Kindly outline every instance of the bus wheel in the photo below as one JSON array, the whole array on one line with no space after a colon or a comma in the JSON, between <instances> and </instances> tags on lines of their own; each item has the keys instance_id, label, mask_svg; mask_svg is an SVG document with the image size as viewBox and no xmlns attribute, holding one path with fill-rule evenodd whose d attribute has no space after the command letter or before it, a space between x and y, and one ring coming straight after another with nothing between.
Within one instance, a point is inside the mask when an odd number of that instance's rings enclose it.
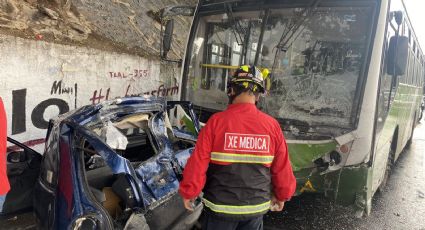
<instances>
[{"instance_id":1,"label":"bus wheel","mask_svg":"<svg viewBox=\"0 0 425 230\"><path fill-rule=\"evenodd\" d=\"M391 148L389 152L388 158L387 162L384 176L378 188L377 187L378 192L383 193L386 186L389 178L390 176L391 171L393 164L393 160L394 150Z\"/></svg>"},{"instance_id":2,"label":"bus wheel","mask_svg":"<svg viewBox=\"0 0 425 230\"><path fill-rule=\"evenodd\" d=\"M410 146L412 143L414 130L415 128L416 121L414 120L412 124L411 132L410 137L407 142L405 147L408 147L406 148L410 147Z\"/></svg>"}]
</instances>

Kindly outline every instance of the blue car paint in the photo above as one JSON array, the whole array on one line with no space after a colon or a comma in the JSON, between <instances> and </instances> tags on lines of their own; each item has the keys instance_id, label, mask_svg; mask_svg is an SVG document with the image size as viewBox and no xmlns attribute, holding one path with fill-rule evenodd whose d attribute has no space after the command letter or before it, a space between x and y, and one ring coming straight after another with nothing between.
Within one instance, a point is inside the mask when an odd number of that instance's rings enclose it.
<instances>
[{"instance_id":1,"label":"blue car paint","mask_svg":"<svg viewBox=\"0 0 425 230\"><path fill-rule=\"evenodd\" d=\"M88 191L85 190L83 184L84 180L82 175L78 175L79 169L81 169L79 154L73 154L74 148L73 142L76 129L65 121L60 124L59 147L59 155L60 159L59 164L59 169L58 182L56 194L57 200L56 214L55 216L57 221L49 228L54 229L66 229L70 227L74 220L82 216L93 215L98 217L98 220L105 222L102 217L102 212L97 208L92 200L88 196ZM100 223L101 226L106 226L106 223Z\"/></svg>"},{"instance_id":2,"label":"blue car paint","mask_svg":"<svg viewBox=\"0 0 425 230\"><path fill-rule=\"evenodd\" d=\"M159 161L158 157L152 161L146 162L136 169L136 172L143 182L143 184L147 186L148 190L150 193L150 200L146 199L147 204L149 205L154 202L165 196L171 192L177 191L179 183L170 163L160 161Z\"/></svg>"},{"instance_id":3,"label":"blue car paint","mask_svg":"<svg viewBox=\"0 0 425 230\"><path fill-rule=\"evenodd\" d=\"M177 192L179 184L177 176L174 170L175 166L173 163L177 160L174 155L174 151L172 150L171 143L166 135L166 129L164 121L164 113L158 113L150 120L149 125L151 131L159 146L159 154L147 161L142 163L136 170L139 177L144 182L139 185L146 185L141 189L143 192L143 197L146 204L149 205L167 196L167 194L171 194Z\"/></svg>"},{"instance_id":4,"label":"blue car paint","mask_svg":"<svg viewBox=\"0 0 425 230\"><path fill-rule=\"evenodd\" d=\"M173 153L171 141L167 138L164 117L167 107L165 100L159 99L125 98L92 106L86 106L74 111L60 116L53 122L54 126L60 126L59 145L61 161L68 158L69 165L61 165L59 176L64 176L68 179L60 178L57 193L56 225L50 226L56 229L68 229L75 219L87 215L94 215L100 221L102 226L106 226L108 221L102 218L106 214L99 210L88 195L90 191L85 191L84 178L80 173L83 166L80 154L74 154L76 146L73 142L77 134L83 136L99 154L115 174L126 174L130 184L135 192L136 200L139 208L146 209L151 208L155 202L165 199L168 195L176 193L179 185L175 171L176 167L183 167L194 148ZM138 166L133 168L128 160L118 155L102 140L85 126L92 122L102 122L116 119L122 116L135 113L146 113L149 112L157 112L153 119L149 119L149 127L158 145L158 154ZM195 122L195 127L199 132L199 124L194 113L190 110L190 114ZM58 130L49 126L48 135ZM65 168L70 169L70 176L63 173ZM191 135L185 134L188 139L197 139ZM63 184L68 182L72 192Z\"/></svg>"},{"instance_id":5,"label":"blue car paint","mask_svg":"<svg viewBox=\"0 0 425 230\"><path fill-rule=\"evenodd\" d=\"M188 149L182 150L177 152L175 155L176 159L177 159L179 166L183 168L186 165L187 161L191 155L194 150L194 148L190 148Z\"/></svg>"}]
</instances>

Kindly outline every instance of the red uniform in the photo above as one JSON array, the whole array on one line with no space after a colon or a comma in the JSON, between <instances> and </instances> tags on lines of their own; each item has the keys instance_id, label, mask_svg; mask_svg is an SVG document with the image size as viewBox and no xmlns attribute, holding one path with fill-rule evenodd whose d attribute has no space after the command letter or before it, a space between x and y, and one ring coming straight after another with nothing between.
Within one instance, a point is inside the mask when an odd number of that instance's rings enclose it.
<instances>
[{"instance_id":1,"label":"red uniform","mask_svg":"<svg viewBox=\"0 0 425 230\"><path fill-rule=\"evenodd\" d=\"M6 160L7 137L7 127L6 116L4 107L2 99L0 97L0 195L4 195L5 194L9 191L10 187L7 175Z\"/></svg>"},{"instance_id":2,"label":"red uniform","mask_svg":"<svg viewBox=\"0 0 425 230\"><path fill-rule=\"evenodd\" d=\"M280 126L275 119L257 109L254 104L243 103L229 105L227 110L214 114L208 121L205 127L201 130L193 153L186 164L179 190L182 197L189 199L197 197L203 189L204 195L204 203L207 208L220 215L237 217L242 216L249 217L261 215L269 210L272 191L276 198L281 201L289 200L295 191L296 183L289 160L286 143ZM273 191L269 190L272 186Z\"/></svg>"}]
</instances>

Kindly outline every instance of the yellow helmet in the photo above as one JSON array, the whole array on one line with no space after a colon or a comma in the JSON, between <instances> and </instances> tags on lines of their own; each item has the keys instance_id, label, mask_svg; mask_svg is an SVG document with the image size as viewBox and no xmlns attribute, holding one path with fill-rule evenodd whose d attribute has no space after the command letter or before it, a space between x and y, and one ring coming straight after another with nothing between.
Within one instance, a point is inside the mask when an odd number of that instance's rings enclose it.
<instances>
[{"instance_id":1,"label":"yellow helmet","mask_svg":"<svg viewBox=\"0 0 425 230\"><path fill-rule=\"evenodd\" d=\"M244 65L239 68L238 68L230 79L229 78L228 86L235 84L241 85L245 87L246 88L251 87L252 92L256 92L265 93L265 83L264 79L268 76L264 76L264 75L268 75L269 73L268 69L263 69L263 71L261 71L257 67L248 65ZM249 84L252 83L254 84Z\"/></svg>"}]
</instances>

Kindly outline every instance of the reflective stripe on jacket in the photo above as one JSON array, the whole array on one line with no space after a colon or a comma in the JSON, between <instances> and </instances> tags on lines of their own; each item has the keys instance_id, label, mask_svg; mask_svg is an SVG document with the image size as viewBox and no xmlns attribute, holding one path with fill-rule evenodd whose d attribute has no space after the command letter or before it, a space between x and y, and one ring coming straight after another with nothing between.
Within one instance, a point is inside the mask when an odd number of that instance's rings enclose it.
<instances>
[{"instance_id":1,"label":"reflective stripe on jacket","mask_svg":"<svg viewBox=\"0 0 425 230\"><path fill-rule=\"evenodd\" d=\"M247 214L260 213L265 211L269 209L270 207L270 202L268 201L261 204L255 205L234 205L236 206L228 205L219 205L215 204L204 198L203 201L206 207L207 207L213 211L218 213L235 214Z\"/></svg>"},{"instance_id":2,"label":"reflective stripe on jacket","mask_svg":"<svg viewBox=\"0 0 425 230\"><path fill-rule=\"evenodd\" d=\"M274 156L260 156L253 154L244 154L242 153L238 154L232 153L228 153L212 152L211 155L211 160L218 162L235 163L252 163L267 164L271 164L273 160Z\"/></svg>"},{"instance_id":3,"label":"reflective stripe on jacket","mask_svg":"<svg viewBox=\"0 0 425 230\"><path fill-rule=\"evenodd\" d=\"M275 119L258 110L254 104L232 104L225 111L214 114L208 121L206 125L200 132L193 154L189 159L184 170L183 179L180 183L179 193L185 198L191 199L199 195L202 189L204 193L204 204L214 214L225 217L239 219L251 218L263 214L269 210L272 191L279 200L288 200L294 193L296 184L288 156L286 143L279 124Z\"/></svg>"}]
</instances>

